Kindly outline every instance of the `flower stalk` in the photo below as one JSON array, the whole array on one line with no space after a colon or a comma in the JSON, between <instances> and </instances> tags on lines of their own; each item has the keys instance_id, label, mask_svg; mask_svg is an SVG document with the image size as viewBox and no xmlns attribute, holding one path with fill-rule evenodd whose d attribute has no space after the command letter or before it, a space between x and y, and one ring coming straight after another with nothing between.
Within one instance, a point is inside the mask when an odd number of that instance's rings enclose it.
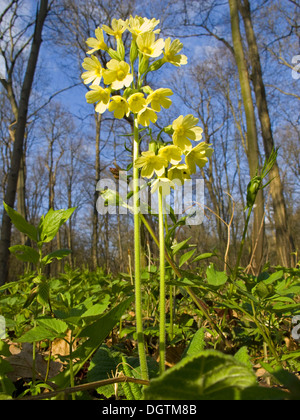
<instances>
[{"instance_id":1,"label":"flower stalk","mask_svg":"<svg viewBox=\"0 0 300 420\"><path fill-rule=\"evenodd\" d=\"M159 242L160 264L160 279L159 316L160 321L159 328L159 363L160 375L164 372L165 368L166 350L166 330L165 307L165 249L164 226L164 222L163 199L163 191L161 185L158 189L158 209L159 231Z\"/></svg>"},{"instance_id":2,"label":"flower stalk","mask_svg":"<svg viewBox=\"0 0 300 420\"><path fill-rule=\"evenodd\" d=\"M134 166L133 171L133 194L134 222L134 238L135 270L135 299L136 321L136 326L138 349L141 369L142 379L148 380L148 373L143 333L142 310L141 272L140 255L141 246L140 235L140 219L139 215L140 211L139 194L139 169ZM134 128L133 151L133 162L139 157L139 132L137 119L135 114L134 119Z\"/></svg>"}]
</instances>

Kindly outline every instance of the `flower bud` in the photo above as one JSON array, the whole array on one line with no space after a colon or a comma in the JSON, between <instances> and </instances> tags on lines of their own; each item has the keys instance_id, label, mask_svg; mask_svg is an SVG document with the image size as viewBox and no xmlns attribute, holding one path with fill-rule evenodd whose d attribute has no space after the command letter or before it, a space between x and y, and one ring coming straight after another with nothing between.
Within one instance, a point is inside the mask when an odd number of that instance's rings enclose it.
<instances>
[{"instance_id":1,"label":"flower bud","mask_svg":"<svg viewBox=\"0 0 300 420\"><path fill-rule=\"evenodd\" d=\"M247 207L251 207L253 206L258 192L260 188L261 182L261 177L257 176L254 176L256 177L252 178L247 187Z\"/></svg>"},{"instance_id":2,"label":"flower bud","mask_svg":"<svg viewBox=\"0 0 300 420\"><path fill-rule=\"evenodd\" d=\"M138 50L137 45L135 40L132 40L131 46L130 49L130 60L133 64L138 56Z\"/></svg>"},{"instance_id":3,"label":"flower bud","mask_svg":"<svg viewBox=\"0 0 300 420\"><path fill-rule=\"evenodd\" d=\"M144 74L147 71L149 63L149 58L145 56L143 56L140 62L139 67L139 72L140 74Z\"/></svg>"},{"instance_id":4,"label":"flower bud","mask_svg":"<svg viewBox=\"0 0 300 420\"><path fill-rule=\"evenodd\" d=\"M151 94L153 91L150 86L147 85L142 87L142 91L147 95Z\"/></svg>"},{"instance_id":5,"label":"flower bud","mask_svg":"<svg viewBox=\"0 0 300 420\"><path fill-rule=\"evenodd\" d=\"M163 131L168 134L172 135L174 131L174 128L173 130L172 125L170 125L165 127L164 127Z\"/></svg>"},{"instance_id":6,"label":"flower bud","mask_svg":"<svg viewBox=\"0 0 300 420\"><path fill-rule=\"evenodd\" d=\"M164 59L160 59L152 63L148 69L148 72L153 71L155 71L159 69L164 63L165 62Z\"/></svg>"},{"instance_id":7,"label":"flower bud","mask_svg":"<svg viewBox=\"0 0 300 420\"><path fill-rule=\"evenodd\" d=\"M117 38L117 52L119 57L121 61L123 61L125 57L125 48L123 42L121 38Z\"/></svg>"},{"instance_id":8,"label":"flower bud","mask_svg":"<svg viewBox=\"0 0 300 420\"><path fill-rule=\"evenodd\" d=\"M151 142L150 140L149 147L149 151L153 151L156 154L158 150L157 143L156 141L152 140Z\"/></svg>"},{"instance_id":9,"label":"flower bud","mask_svg":"<svg viewBox=\"0 0 300 420\"><path fill-rule=\"evenodd\" d=\"M108 53L112 59L115 59L119 61L123 61L122 60L119 54L119 53L111 48L108 48L107 53L108 51Z\"/></svg>"}]
</instances>

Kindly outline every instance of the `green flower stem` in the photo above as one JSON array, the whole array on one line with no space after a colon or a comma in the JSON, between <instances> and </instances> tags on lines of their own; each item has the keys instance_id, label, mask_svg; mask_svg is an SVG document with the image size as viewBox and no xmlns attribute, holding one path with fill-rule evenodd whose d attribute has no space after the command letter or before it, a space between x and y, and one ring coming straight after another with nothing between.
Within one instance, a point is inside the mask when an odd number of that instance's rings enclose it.
<instances>
[{"instance_id":1,"label":"green flower stem","mask_svg":"<svg viewBox=\"0 0 300 420\"><path fill-rule=\"evenodd\" d=\"M141 282L141 275L140 252L141 248L140 237L140 219L139 215L140 211L139 204L139 170L133 165L133 193L134 221L134 242L135 264L135 300L136 322L137 340L142 379L148 380L148 373L145 349L144 340L142 316L142 305ZM134 130L133 153L133 162L139 157L139 135L137 119L135 115L134 120Z\"/></svg>"},{"instance_id":2,"label":"green flower stem","mask_svg":"<svg viewBox=\"0 0 300 420\"><path fill-rule=\"evenodd\" d=\"M245 242L247 232L251 214L252 212L253 206L252 206L250 207L249 207L245 225L242 238L238 255L236 263L233 272L231 279L232 277L232 282L230 285L229 293L229 297L231 297L233 293L234 289L234 283L237 278L239 266L241 259Z\"/></svg>"},{"instance_id":3,"label":"green flower stem","mask_svg":"<svg viewBox=\"0 0 300 420\"><path fill-rule=\"evenodd\" d=\"M252 210L253 206L252 206L250 207L249 207L246 221L244 229L241 243L238 256L237 259L234 271L234 279L236 279L239 266L243 250L246 236L247 231L249 223Z\"/></svg>"},{"instance_id":4,"label":"green flower stem","mask_svg":"<svg viewBox=\"0 0 300 420\"><path fill-rule=\"evenodd\" d=\"M198 308L203 314L210 324L211 328L215 330L219 333L221 338L224 343L226 343L226 338L218 324L213 321L208 312L208 308L206 304L195 294L191 287L186 287L186 290ZM168 262L172 268L175 274L179 279L182 278L182 274L166 250L165 251L165 257ZM141 221L144 223L155 243L160 249L159 241L156 236L150 225L142 214L140 214Z\"/></svg>"},{"instance_id":5,"label":"green flower stem","mask_svg":"<svg viewBox=\"0 0 300 420\"><path fill-rule=\"evenodd\" d=\"M170 311L169 309L170 318L169 335L171 341L174 337L174 314L175 310L174 299L174 293L175 287L171 285L169 288L169 293ZM175 278L175 273L174 276Z\"/></svg>"},{"instance_id":6,"label":"green flower stem","mask_svg":"<svg viewBox=\"0 0 300 420\"><path fill-rule=\"evenodd\" d=\"M158 192L158 207L159 229L159 241L160 263L160 294L159 309L160 313L159 316L160 320L159 331L159 354L160 358L159 361L160 375L164 372L165 368L166 338L166 329L165 306L165 249L164 228L163 205L163 200L162 187L159 187Z\"/></svg>"},{"instance_id":7,"label":"green flower stem","mask_svg":"<svg viewBox=\"0 0 300 420\"><path fill-rule=\"evenodd\" d=\"M237 306L236 302L232 301L229 301L232 305L234 308L235 306L237 311L241 311L243 313L251 320L255 323L263 338L265 343L268 345L271 352L278 365L282 367L282 363L281 362L278 354L271 338L267 328L266 329L263 323L257 319L255 308L252 302L252 309L253 315L250 314L249 311L245 310L242 306Z\"/></svg>"},{"instance_id":8,"label":"green flower stem","mask_svg":"<svg viewBox=\"0 0 300 420\"><path fill-rule=\"evenodd\" d=\"M73 335L71 330L71 333L69 345L69 359L70 377L70 386L73 387L74 387L75 383L74 378L73 361L73 355L72 357L73 347ZM75 394L72 394L72 400L75 400Z\"/></svg>"}]
</instances>

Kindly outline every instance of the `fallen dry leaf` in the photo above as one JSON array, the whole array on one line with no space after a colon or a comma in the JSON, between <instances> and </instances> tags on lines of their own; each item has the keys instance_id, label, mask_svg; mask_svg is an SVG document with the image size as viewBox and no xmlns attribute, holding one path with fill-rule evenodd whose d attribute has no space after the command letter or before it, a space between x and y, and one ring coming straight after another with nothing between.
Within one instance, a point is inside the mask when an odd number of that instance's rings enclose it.
<instances>
[{"instance_id":1,"label":"fallen dry leaf","mask_svg":"<svg viewBox=\"0 0 300 420\"><path fill-rule=\"evenodd\" d=\"M7 373L7 377L13 382L15 382L21 378L32 378L33 354L33 345L29 343L25 343L21 346L17 343L10 343L9 348L11 356L4 358L9 362L13 369L11 372ZM46 375L47 367L47 362L44 358L38 349L36 349L36 357L35 364L36 378L44 379ZM54 361L50 361L49 379L50 378L58 374L62 369L62 363Z\"/></svg>"}]
</instances>

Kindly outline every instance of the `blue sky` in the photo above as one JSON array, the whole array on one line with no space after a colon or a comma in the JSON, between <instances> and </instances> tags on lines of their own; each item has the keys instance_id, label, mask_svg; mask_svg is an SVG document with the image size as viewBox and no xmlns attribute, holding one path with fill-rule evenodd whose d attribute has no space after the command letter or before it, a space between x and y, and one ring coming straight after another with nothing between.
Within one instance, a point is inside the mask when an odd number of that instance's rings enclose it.
<instances>
[{"instance_id":1,"label":"blue sky","mask_svg":"<svg viewBox=\"0 0 300 420\"><path fill-rule=\"evenodd\" d=\"M39 98L39 103L45 103L49 97L58 91L81 81L80 77L82 70L80 64L73 54L68 55L68 51L58 47L46 37L42 44L38 64L38 71L36 75L33 91L34 96ZM219 49L221 44L213 38L205 36L199 37L185 37L195 32L197 28L186 29L182 27L178 30L183 35L180 39L184 46L182 51L188 58L188 64L180 69L170 66L165 66L158 72L150 76L156 85L168 87L174 72L178 73L178 80L186 80L185 76L196 62L202 62L207 59L211 59ZM90 134L92 140L94 131L93 119L88 117L93 115L93 106L86 103L85 97L86 89L82 84L57 95L53 101L59 101L65 109L75 115L78 126L82 129L82 136ZM285 90L298 88L300 83L296 84L292 77L291 69L285 66L277 66L275 75L273 69L274 64L265 60L262 63L268 63L265 67L265 79L267 83L272 83L276 75L276 82L280 80L279 88ZM295 113L291 116L295 120L297 101L287 97L274 95L280 106L270 108L273 115L272 122L275 129L281 127L282 121L280 114L283 102L287 104L285 108L287 112ZM228 32L228 22L222 19L228 12L226 3L219 11L215 19L218 24L214 26L214 31L221 36L225 34L230 40L230 32ZM170 110L175 119L175 112L186 114L192 112L179 99L175 92L172 98L174 105ZM24 0L24 15L27 19L35 14L36 2L32 0ZM112 159L111 147L102 152L103 164ZM165 21L166 31L162 36L176 35L172 29L172 22ZM283 52L289 63L297 52L291 49ZM85 146L90 153L91 160L94 159L93 141L88 141ZM143 9L143 2L138 2L142 14L144 10L147 17L159 17L155 12L153 16L151 12ZM0 0L0 9L5 4L6 0ZM107 111L103 117L111 116ZM166 2L159 2L162 8Z\"/></svg>"}]
</instances>

